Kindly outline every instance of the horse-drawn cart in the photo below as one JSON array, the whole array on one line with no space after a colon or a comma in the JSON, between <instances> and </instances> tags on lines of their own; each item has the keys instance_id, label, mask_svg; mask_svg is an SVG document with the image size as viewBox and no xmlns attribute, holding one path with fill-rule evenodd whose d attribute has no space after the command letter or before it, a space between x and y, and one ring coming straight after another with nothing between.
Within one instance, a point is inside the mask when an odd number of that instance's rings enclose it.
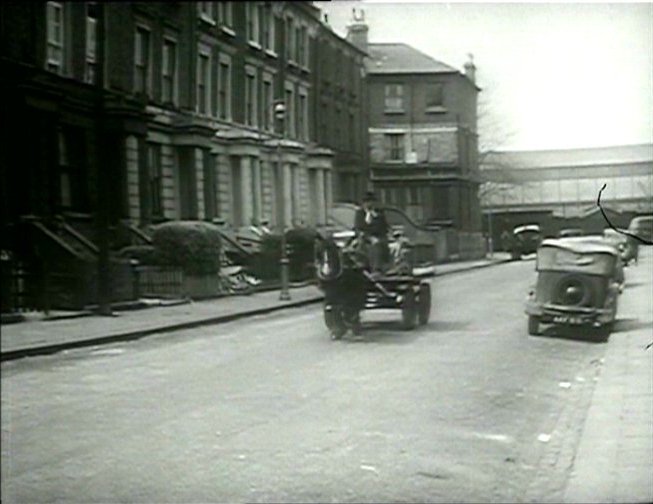
<instances>
[{"instance_id":1,"label":"horse-drawn cart","mask_svg":"<svg viewBox=\"0 0 653 504\"><path fill-rule=\"evenodd\" d=\"M316 268L320 287L325 294L324 311L325 322L331 334L332 339L341 339L349 329L355 334L360 333L360 312L365 309L401 309L402 323L404 329L411 330L428 322L431 310L431 287L424 275L417 275L410 264L399 264L406 256L395 258L395 268L380 276L370 273L358 240L352 240L344 245L338 245L335 241L329 240L321 243L316 252Z\"/></svg>"}]
</instances>

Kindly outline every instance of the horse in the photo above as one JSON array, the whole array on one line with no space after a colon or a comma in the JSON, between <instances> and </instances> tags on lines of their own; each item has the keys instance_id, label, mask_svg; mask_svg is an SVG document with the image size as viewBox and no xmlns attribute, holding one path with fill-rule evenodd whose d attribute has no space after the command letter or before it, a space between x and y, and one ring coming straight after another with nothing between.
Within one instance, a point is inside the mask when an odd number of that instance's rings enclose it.
<instances>
[{"instance_id":1,"label":"horse","mask_svg":"<svg viewBox=\"0 0 653 504\"><path fill-rule=\"evenodd\" d=\"M366 294L368 279L365 274L369 268L369 263L360 238L356 236L346 242L342 247L337 244L333 237L320 236L316 241L315 248L315 262L318 285L325 295L324 308L325 323L330 331L332 339L340 339L350 328L354 334L360 333L360 312L365 308Z\"/></svg>"}]
</instances>

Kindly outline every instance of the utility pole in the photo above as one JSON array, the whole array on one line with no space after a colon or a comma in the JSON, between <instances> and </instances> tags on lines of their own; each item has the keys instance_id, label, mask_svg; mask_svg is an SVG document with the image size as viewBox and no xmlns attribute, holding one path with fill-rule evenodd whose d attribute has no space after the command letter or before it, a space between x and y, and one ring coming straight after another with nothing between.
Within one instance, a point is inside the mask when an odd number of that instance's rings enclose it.
<instances>
[{"instance_id":1,"label":"utility pole","mask_svg":"<svg viewBox=\"0 0 653 504\"><path fill-rule=\"evenodd\" d=\"M96 154L98 175L97 176L97 209L96 213L98 244L97 278L99 313L108 316L112 315L111 304L111 285L109 251L109 190L108 186L110 178L107 173L108 164L106 160L107 150L105 146L106 138L104 110L104 89L106 54L106 22L105 5L102 1L95 4L97 11L97 31L96 35L97 45L96 104Z\"/></svg>"},{"instance_id":2,"label":"utility pole","mask_svg":"<svg viewBox=\"0 0 653 504\"><path fill-rule=\"evenodd\" d=\"M286 106L283 99L275 100L274 107L274 116L279 125L280 135L277 142L278 168L280 172L282 192L281 231L281 257L280 262L281 284L281 289L279 299L283 301L291 300L289 289L289 260L287 255L286 224L286 184L287 184L283 162L281 146L285 133L285 120Z\"/></svg>"}]
</instances>

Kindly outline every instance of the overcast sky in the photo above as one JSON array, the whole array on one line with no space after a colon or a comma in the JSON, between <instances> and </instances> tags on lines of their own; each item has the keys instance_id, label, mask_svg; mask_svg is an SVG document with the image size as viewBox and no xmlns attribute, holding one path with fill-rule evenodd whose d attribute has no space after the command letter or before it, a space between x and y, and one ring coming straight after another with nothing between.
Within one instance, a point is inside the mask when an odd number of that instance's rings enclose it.
<instances>
[{"instance_id":1,"label":"overcast sky","mask_svg":"<svg viewBox=\"0 0 653 504\"><path fill-rule=\"evenodd\" d=\"M482 144L502 149L548 149L610 146L653 142L653 3L473 3L358 1L337 0L332 2L315 2L328 16L329 24L339 34L344 36L354 7L364 10L371 42L403 42L460 70L472 52L477 70L477 84L482 88L479 111L483 118L479 125Z\"/></svg>"}]
</instances>

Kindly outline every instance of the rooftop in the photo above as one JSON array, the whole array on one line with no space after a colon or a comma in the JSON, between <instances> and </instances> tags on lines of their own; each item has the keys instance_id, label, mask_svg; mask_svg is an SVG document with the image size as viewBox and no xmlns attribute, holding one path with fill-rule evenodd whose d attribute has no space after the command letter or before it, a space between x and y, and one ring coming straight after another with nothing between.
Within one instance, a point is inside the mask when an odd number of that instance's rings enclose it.
<instances>
[{"instance_id":1,"label":"rooftop","mask_svg":"<svg viewBox=\"0 0 653 504\"><path fill-rule=\"evenodd\" d=\"M368 53L372 60L368 65L368 72L372 74L397 73L459 73L459 70L437 60L404 43L370 43L368 46Z\"/></svg>"},{"instance_id":2,"label":"rooftop","mask_svg":"<svg viewBox=\"0 0 653 504\"><path fill-rule=\"evenodd\" d=\"M509 165L516 168L538 168L583 166L603 164L618 164L640 162L653 162L653 144L636 144L634 145L627 145L591 148L523 151L502 151L489 154L487 158L487 165Z\"/></svg>"}]
</instances>

